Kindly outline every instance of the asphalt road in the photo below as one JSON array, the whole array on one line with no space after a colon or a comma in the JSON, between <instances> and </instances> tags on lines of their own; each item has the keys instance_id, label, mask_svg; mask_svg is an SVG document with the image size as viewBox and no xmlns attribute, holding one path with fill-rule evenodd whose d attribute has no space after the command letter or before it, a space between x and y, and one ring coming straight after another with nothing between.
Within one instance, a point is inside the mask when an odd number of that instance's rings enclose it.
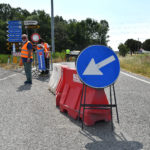
<instances>
[{"instance_id":1,"label":"asphalt road","mask_svg":"<svg viewBox=\"0 0 150 150\"><path fill-rule=\"evenodd\" d=\"M150 79L140 76L134 74L121 72L121 73L115 85L118 106L119 112L120 124L117 123L115 109L113 111L113 115L115 130L112 132L110 123L100 122L91 127L84 127L84 130L81 129L81 121L71 119L67 114L61 113L55 105L55 97L48 89L48 78L43 78L33 79L33 83L32 86L28 85L24 85L25 78L24 74L12 71L7 71L0 68L0 150L86 150L143 150L141 149L150 150L150 99L149 101L150 93ZM104 89L109 99L109 88Z\"/></svg>"}]
</instances>

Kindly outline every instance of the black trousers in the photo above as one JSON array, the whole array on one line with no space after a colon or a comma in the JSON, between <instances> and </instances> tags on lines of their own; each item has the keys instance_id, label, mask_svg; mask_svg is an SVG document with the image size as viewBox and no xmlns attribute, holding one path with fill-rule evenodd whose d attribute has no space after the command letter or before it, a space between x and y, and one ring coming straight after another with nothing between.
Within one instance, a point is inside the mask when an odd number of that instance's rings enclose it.
<instances>
[{"instance_id":1,"label":"black trousers","mask_svg":"<svg viewBox=\"0 0 150 150\"><path fill-rule=\"evenodd\" d=\"M66 61L69 62L69 58L70 54L66 54Z\"/></svg>"},{"instance_id":2,"label":"black trousers","mask_svg":"<svg viewBox=\"0 0 150 150\"><path fill-rule=\"evenodd\" d=\"M49 72L49 58L45 58L46 71Z\"/></svg>"}]
</instances>

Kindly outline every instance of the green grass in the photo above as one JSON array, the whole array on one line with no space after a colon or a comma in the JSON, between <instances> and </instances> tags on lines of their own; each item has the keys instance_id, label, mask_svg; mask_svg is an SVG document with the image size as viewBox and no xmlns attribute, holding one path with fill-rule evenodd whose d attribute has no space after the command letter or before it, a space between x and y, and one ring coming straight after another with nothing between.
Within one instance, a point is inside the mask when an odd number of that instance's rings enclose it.
<instances>
[{"instance_id":1,"label":"green grass","mask_svg":"<svg viewBox=\"0 0 150 150\"><path fill-rule=\"evenodd\" d=\"M65 61L66 57L65 59L65 51L61 51L63 52L54 52L56 53L52 54L53 62L60 62ZM0 54L0 64L1 66L5 64L6 65L8 61L8 56L10 55L4 54ZM10 60L11 62L11 59Z\"/></svg>"},{"instance_id":2,"label":"green grass","mask_svg":"<svg viewBox=\"0 0 150 150\"><path fill-rule=\"evenodd\" d=\"M59 62L66 61L66 55L65 51L61 51L63 52L54 52L56 53L52 54L53 62L56 63L54 62ZM75 61L75 59L76 58L72 57L71 56L70 61Z\"/></svg>"},{"instance_id":3,"label":"green grass","mask_svg":"<svg viewBox=\"0 0 150 150\"><path fill-rule=\"evenodd\" d=\"M8 56L10 55L6 54L0 54L0 64L3 64L8 62Z\"/></svg>"},{"instance_id":4,"label":"green grass","mask_svg":"<svg viewBox=\"0 0 150 150\"><path fill-rule=\"evenodd\" d=\"M128 55L125 57L123 57L119 56L120 64L121 68L134 73L140 74L145 76L150 77L150 54L137 54L133 55ZM53 62L60 62L65 61L65 52L57 52L51 56L53 56ZM0 54L0 64L1 66L6 65L7 65L8 57L10 55L4 54ZM73 62L73 59L72 60Z\"/></svg>"},{"instance_id":5,"label":"green grass","mask_svg":"<svg viewBox=\"0 0 150 150\"><path fill-rule=\"evenodd\" d=\"M139 74L149 77L150 77L150 54L136 54L134 55L128 55L125 57L123 57L119 56L120 64L121 68L122 68L128 71Z\"/></svg>"}]
</instances>

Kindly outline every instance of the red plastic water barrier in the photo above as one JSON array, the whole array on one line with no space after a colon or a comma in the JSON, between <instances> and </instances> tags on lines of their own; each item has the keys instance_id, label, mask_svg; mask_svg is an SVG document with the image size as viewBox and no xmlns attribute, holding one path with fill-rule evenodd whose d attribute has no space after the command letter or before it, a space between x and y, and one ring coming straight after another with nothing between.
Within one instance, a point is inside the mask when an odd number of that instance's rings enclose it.
<instances>
[{"instance_id":1,"label":"red plastic water barrier","mask_svg":"<svg viewBox=\"0 0 150 150\"><path fill-rule=\"evenodd\" d=\"M62 74L61 78L57 87L56 94L56 105L60 107L60 111L63 112L67 111L69 116L70 116L76 120L79 114L79 111L81 96L83 84L80 81L78 77L77 73L75 69L68 68L63 66L62 69ZM86 109L84 115L84 124L90 126L96 124L94 123L100 120L110 121L111 119L111 113L110 109ZM104 89L96 89L88 87L87 86L86 99L86 104L103 104L107 105L108 103L108 101L104 91ZM83 108L82 106L80 114L80 118L82 119L83 112Z\"/></svg>"}]
</instances>

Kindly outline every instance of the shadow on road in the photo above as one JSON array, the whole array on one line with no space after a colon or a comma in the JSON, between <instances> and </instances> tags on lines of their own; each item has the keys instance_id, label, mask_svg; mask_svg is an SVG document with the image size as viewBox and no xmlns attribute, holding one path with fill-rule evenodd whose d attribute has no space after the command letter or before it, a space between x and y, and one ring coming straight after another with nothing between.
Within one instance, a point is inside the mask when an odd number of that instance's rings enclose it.
<instances>
[{"instance_id":1,"label":"shadow on road","mask_svg":"<svg viewBox=\"0 0 150 150\"><path fill-rule=\"evenodd\" d=\"M85 146L86 149L89 150L105 150L103 149L108 150L140 150L144 147L143 146L141 143L133 141L112 141L114 142L110 141L111 142L107 141L100 141L102 142L97 142L89 143L86 145Z\"/></svg>"},{"instance_id":2,"label":"shadow on road","mask_svg":"<svg viewBox=\"0 0 150 150\"><path fill-rule=\"evenodd\" d=\"M50 75L45 75L41 76L43 75L39 75L37 76L33 76L33 79L36 79L43 82L48 82L50 77Z\"/></svg>"},{"instance_id":3,"label":"shadow on road","mask_svg":"<svg viewBox=\"0 0 150 150\"><path fill-rule=\"evenodd\" d=\"M24 84L20 86L19 86L17 90L17 92L21 92L25 90L30 90L32 85L30 84Z\"/></svg>"},{"instance_id":4,"label":"shadow on road","mask_svg":"<svg viewBox=\"0 0 150 150\"><path fill-rule=\"evenodd\" d=\"M134 141L127 139L126 135L124 135L124 133L116 128L112 132L111 123L109 122L99 121L101 122L97 122L94 126L87 127L89 126L84 126L84 127L83 131L82 128L79 132L87 138L91 140L91 142L86 144L85 147L88 150L140 150L143 148L143 144L137 141ZM74 123L75 124L80 127L82 126L82 122L77 120L75 120L68 116L67 113L60 113L62 114L70 119L70 121Z\"/></svg>"}]
</instances>

